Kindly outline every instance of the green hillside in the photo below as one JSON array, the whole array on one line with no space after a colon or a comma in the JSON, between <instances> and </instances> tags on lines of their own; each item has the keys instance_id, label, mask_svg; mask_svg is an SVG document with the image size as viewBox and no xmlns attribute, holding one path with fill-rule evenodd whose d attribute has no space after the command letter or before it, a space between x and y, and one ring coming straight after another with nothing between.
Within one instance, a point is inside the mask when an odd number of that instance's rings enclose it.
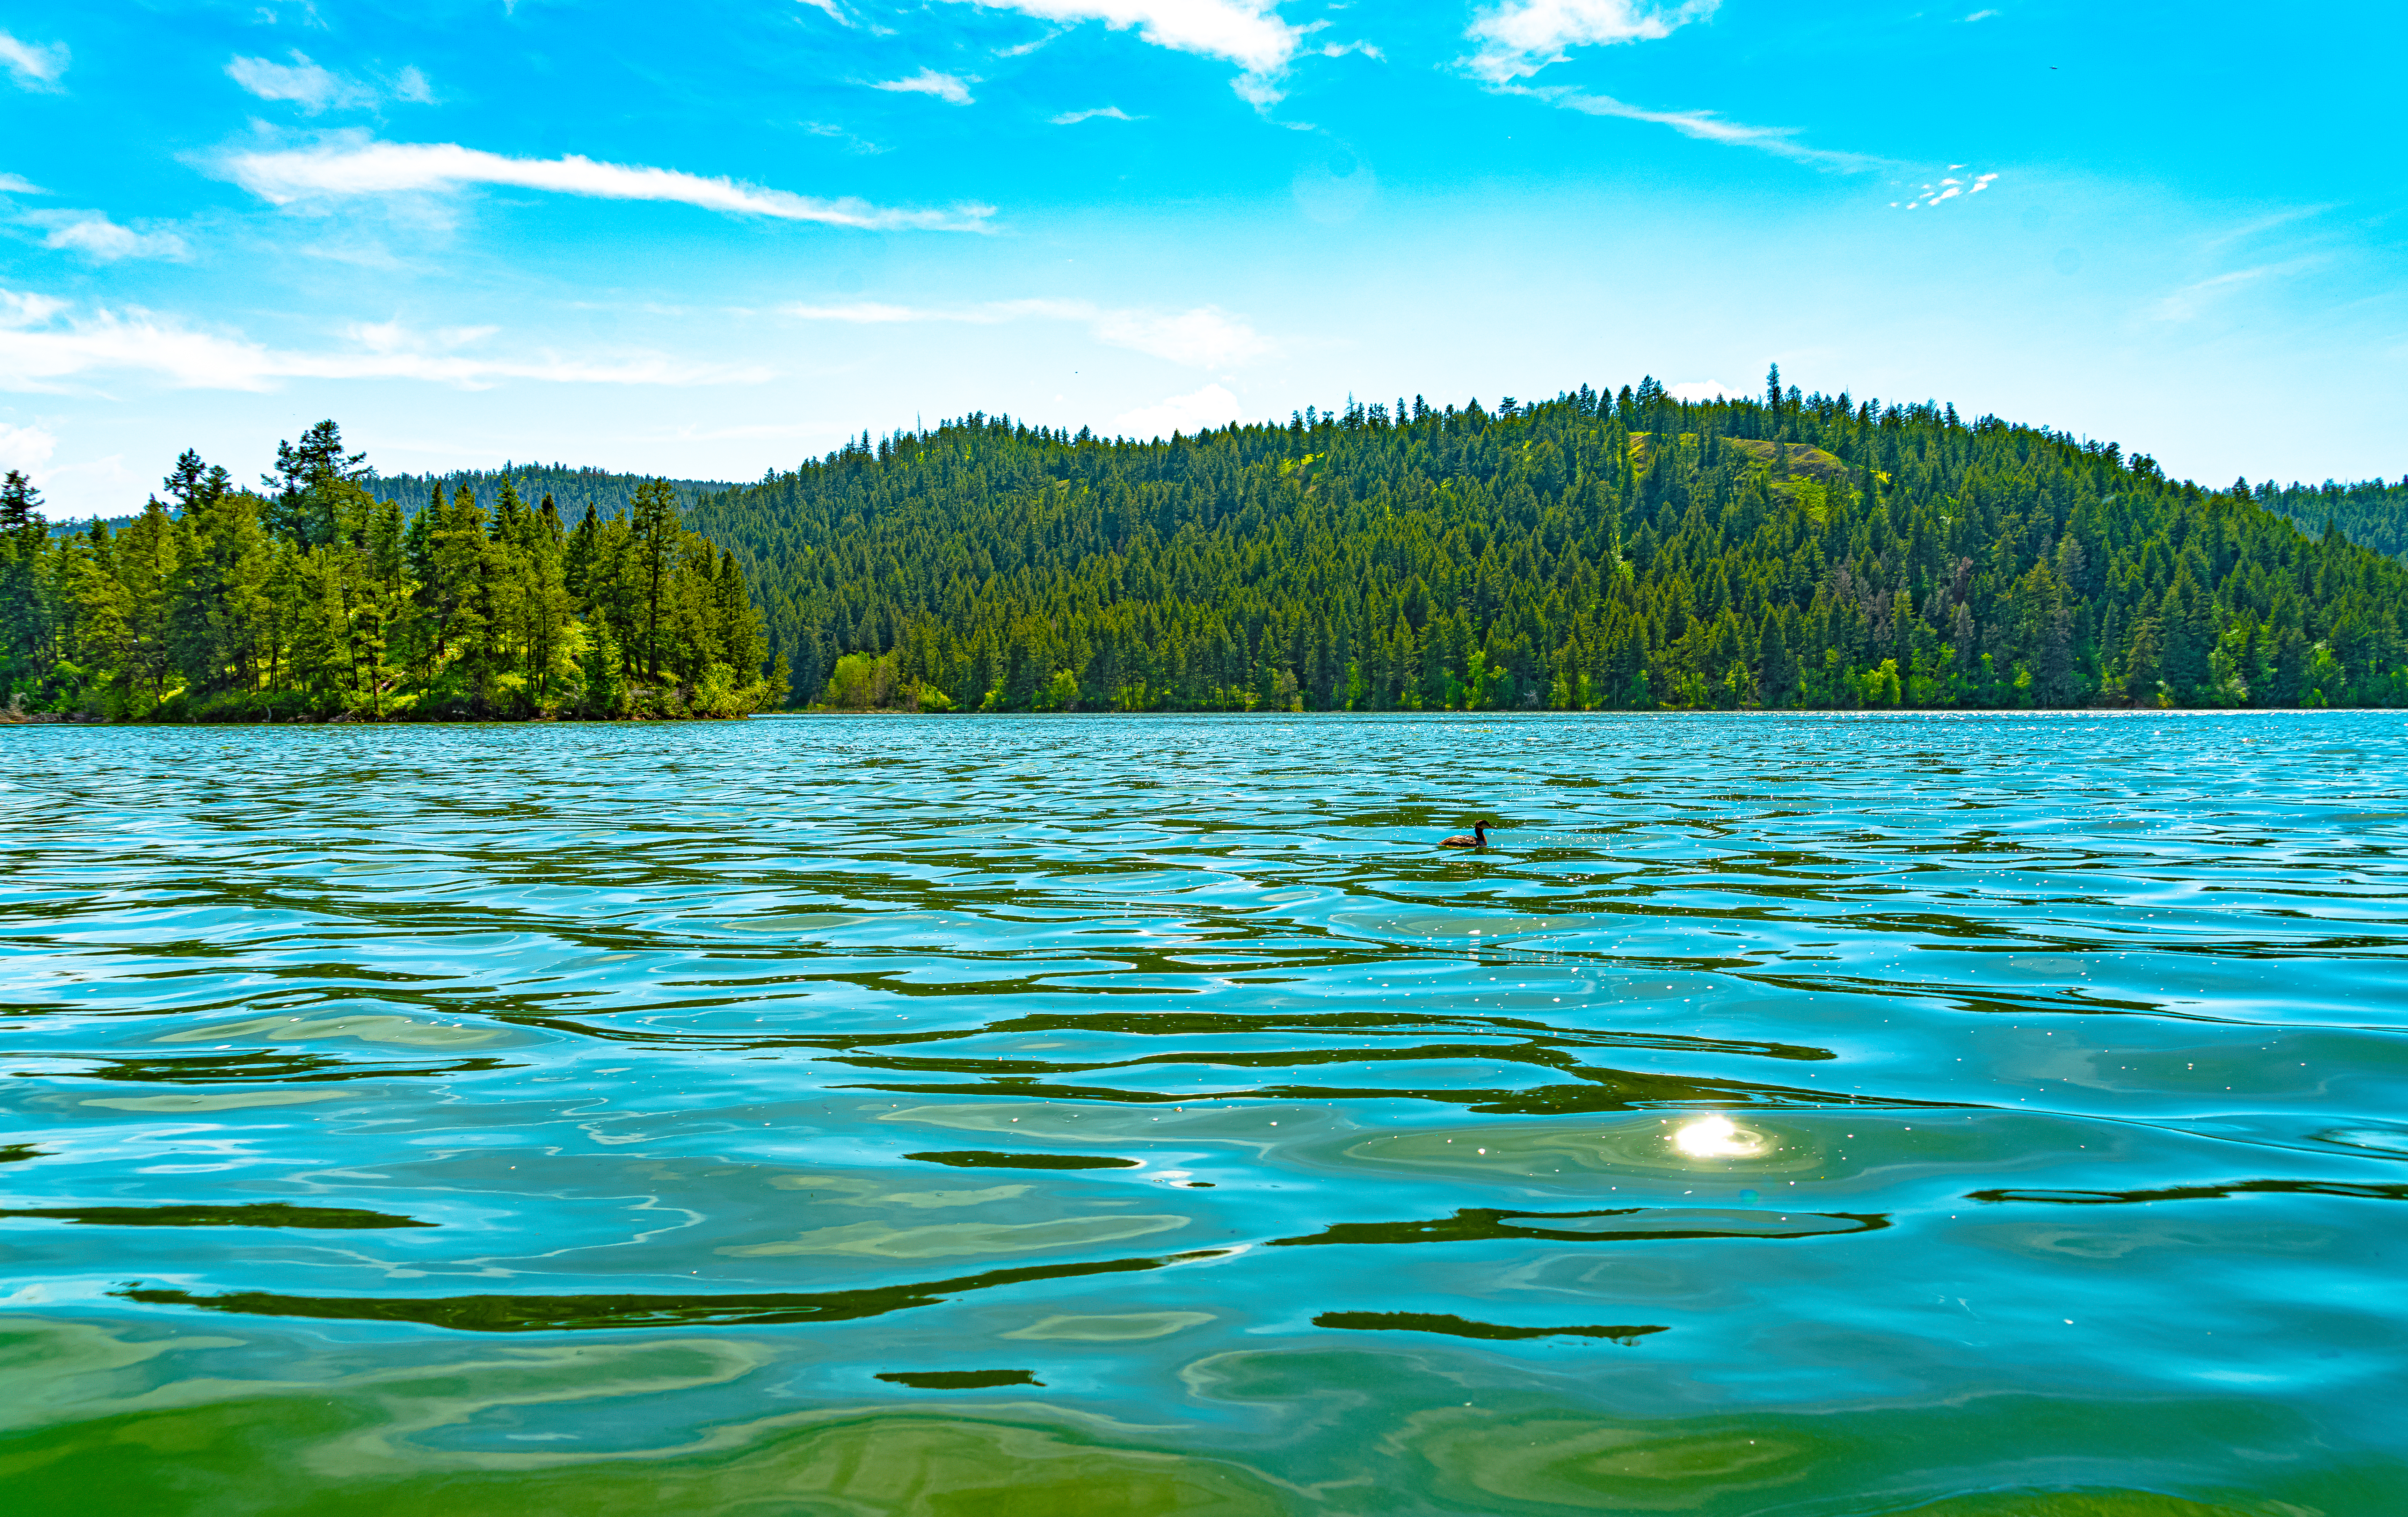
<instances>
[{"instance_id":1,"label":"green hillside","mask_svg":"<svg viewBox=\"0 0 2408 1517\"><path fill-rule=\"evenodd\" d=\"M1147 442L1108 440L980 417L848 447L799 470L697 501L689 521L743 565L798 691L838 704L990 709L2020 707L2024 706L2408 704L2408 568L2340 537L2312 537L2251 496L2168 479L2149 457L1934 405L1889 406L1787 390L1763 401L1676 402L1651 380L1613 397L1585 389L1537 406L1378 406Z\"/></svg>"},{"instance_id":2,"label":"green hillside","mask_svg":"<svg viewBox=\"0 0 2408 1517\"><path fill-rule=\"evenodd\" d=\"M2286 517L2311 533L2321 533L2329 522L2349 538L2384 553L2408 560L2408 478L2397 483L2378 479L2345 485L2329 481L2317 488L2296 483L2282 488L2268 482L2258 486L2254 495L2260 505Z\"/></svg>"},{"instance_id":3,"label":"green hillside","mask_svg":"<svg viewBox=\"0 0 2408 1517\"><path fill-rule=\"evenodd\" d=\"M1765 399L1679 403L1650 379L1612 396L1586 389L1533 406L1378 405L1148 442L1097 438L980 416L849 447L751 486L687 490L586 470L446 477L415 510L324 422L279 451L279 477L253 494L188 452L154 504L122 525L52 536L21 475L0 489L0 672L9 699L36 711L184 719L736 715L784 698L839 707L980 711L2408 705L2408 565L2349 537L2333 500L2379 508L2390 486L2313 492L2309 518L2275 513L2286 493L2171 481L2147 456L1936 405L1890 406L1774 388Z\"/></svg>"},{"instance_id":4,"label":"green hillside","mask_svg":"<svg viewBox=\"0 0 2408 1517\"><path fill-rule=\"evenodd\" d=\"M455 470L445 474L387 475L370 470L359 480L371 498L394 500L408 518L430 503L438 486L447 498L457 500L464 492L488 512L496 509L506 482L524 501L535 502L549 497L565 520L575 521L590 508L604 518L623 514L632 507L635 492L651 477L589 467L508 464L495 470ZM705 495L734 487L724 481L667 479L682 511Z\"/></svg>"}]
</instances>

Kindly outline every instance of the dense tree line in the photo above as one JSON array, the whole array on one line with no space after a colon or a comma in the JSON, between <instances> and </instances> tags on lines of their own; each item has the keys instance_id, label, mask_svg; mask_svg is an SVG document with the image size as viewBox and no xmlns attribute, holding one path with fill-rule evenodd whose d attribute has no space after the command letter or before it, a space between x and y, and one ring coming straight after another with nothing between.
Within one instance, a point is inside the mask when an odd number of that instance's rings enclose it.
<instances>
[{"instance_id":1,"label":"dense tree line","mask_svg":"<svg viewBox=\"0 0 2408 1517\"><path fill-rule=\"evenodd\" d=\"M2298 484L2279 488L2271 481L2257 486L2256 498L2262 507L2286 517L2312 532L2320 532L2330 523L2351 539L2393 556L2408 560L2408 477L2395 484L2381 479L2344 485L2329 480L2319 487Z\"/></svg>"},{"instance_id":2,"label":"dense tree line","mask_svg":"<svg viewBox=\"0 0 2408 1517\"><path fill-rule=\"evenodd\" d=\"M431 486L417 511L371 494L362 454L346 452L334 422L279 446L277 472L251 492L188 451L143 511L117 529L97 521L78 535L53 536L36 513L37 493L15 471L0 482L0 676L15 708L162 720L735 716L784 698L782 677L764 678L764 632L738 564L681 524L675 488L657 479L633 489L625 510L604 517L591 500L572 528L549 494L532 502L506 477L487 505L472 491Z\"/></svg>"},{"instance_id":3,"label":"dense tree line","mask_svg":"<svg viewBox=\"0 0 2408 1517\"><path fill-rule=\"evenodd\" d=\"M666 482L673 492L681 516L701 496L733 487L724 481L678 480L653 481L650 477L589 467L508 464L495 470L455 470L445 474L387 475L370 469L359 481L371 498L395 501L408 518L428 506L438 492L454 502L464 494L489 511L497 511L506 487L524 501L551 497L563 520L575 521L590 510L602 519L628 513L633 508L637 491L650 483Z\"/></svg>"},{"instance_id":4,"label":"dense tree line","mask_svg":"<svg viewBox=\"0 0 2408 1517\"><path fill-rule=\"evenodd\" d=\"M605 518L630 510L637 489L652 481L651 477L590 467L507 464L497 470L456 470L445 473L387 475L369 467L357 481L372 499L396 501L407 519L431 504L437 492L454 501L464 493L490 512L499 510L505 484L523 501L551 497L563 520L572 520L590 510ZM681 512L702 495L733 487L725 481L667 479ZM88 533L91 521L53 520L49 529L57 537ZM112 533L132 523L132 515L99 519Z\"/></svg>"},{"instance_id":5,"label":"dense tree line","mask_svg":"<svg viewBox=\"0 0 2408 1517\"><path fill-rule=\"evenodd\" d=\"M2334 532L2305 536L2243 484L2219 492L2168 479L2152 459L2045 429L1782 388L1776 369L1764 398L1683 403L1651 379L1613 395L1586 389L1533 406L1373 405L1142 443L980 417L848 446L793 472L696 500L689 521L745 565L797 688L829 704L978 709L2225 706L2408 704L2408 568Z\"/></svg>"}]
</instances>

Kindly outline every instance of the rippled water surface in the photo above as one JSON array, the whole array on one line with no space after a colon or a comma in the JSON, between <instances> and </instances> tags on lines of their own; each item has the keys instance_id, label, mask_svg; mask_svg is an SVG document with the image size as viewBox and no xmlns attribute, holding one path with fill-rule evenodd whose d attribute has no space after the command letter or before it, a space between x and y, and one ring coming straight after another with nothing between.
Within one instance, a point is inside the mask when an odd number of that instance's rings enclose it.
<instances>
[{"instance_id":1,"label":"rippled water surface","mask_svg":"<svg viewBox=\"0 0 2408 1517\"><path fill-rule=\"evenodd\" d=\"M2326 1514L2408 1511L2407 723L2398 714L2037 718L788 719L699 726L280 729L0 728L5 1052L0 1142L0 1503L12 1512L1213 1513L1490 1512ZM1502 824L1484 854L1432 846L1480 816Z\"/></svg>"}]
</instances>

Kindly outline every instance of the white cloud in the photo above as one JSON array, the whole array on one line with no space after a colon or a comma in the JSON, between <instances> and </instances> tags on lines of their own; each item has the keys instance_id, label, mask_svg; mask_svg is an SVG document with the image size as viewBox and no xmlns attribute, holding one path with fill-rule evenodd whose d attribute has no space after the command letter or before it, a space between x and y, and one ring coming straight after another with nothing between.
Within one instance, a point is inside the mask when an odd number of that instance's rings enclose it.
<instances>
[{"instance_id":1,"label":"white cloud","mask_svg":"<svg viewBox=\"0 0 2408 1517\"><path fill-rule=\"evenodd\" d=\"M1238 83L1239 93L1260 104L1278 97L1268 81L1287 66L1306 32L1281 20L1272 0L973 0L988 7L1008 9L1061 24L1098 20L1113 30L1137 29L1143 41L1168 49L1226 60L1240 66L1246 74Z\"/></svg>"},{"instance_id":2,"label":"white cloud","mask_svg":"<svg viewBox=\"0 0 2408 1517\"><path fill-rule=\"evenodd\" d=\"M224 172L246 189L274 203L452 190L470 183L497 184L599 198L679 203L724 213L869 229L984 231L995 208L973 204L944 210L885 208L854 197L821 198L662 168L607 164L574 155L548 160L513 158L452 144L395 144L346 136L308 150L236 153L224 160Z\"/></svg>"},{"instance_id":3,"label":"white cloud","mask_svg":"<svg viewBox=\"0 0 2408 1517\"><path fill-rule=\"evenodd\" d=\"M965 79L924 67L917 75L899 79L871 83L871 88L893 93L925 93L957 106L974 103Z\"/></svg>"},{"instance_id":4,"label":"white cloud","mask_svg":"<svg viewBox=\"0 0 2408 1517\"><path fill-rule=\"evenodd\" d=\"M1673 7L1648 0L1508 0L1476 17L1465 36L1481 46L1469 66L1475 75L1494 84L1528 77L1552 64L1563 61L1571 47L1661 39L1684 24L1712 15L1720 0L1686 0Z\"/></svg>"},{"instance_id":5,"label":"white cloud","mask_svg":"<svg viewBox=\"0 0 2408 1517\"><path fill-rule=\"evenodd\" d=\"M223 71L247 92L261 99L290 101L313 113L334 107L366 106L375 102L375 92L365 85L319 66L297 50L291 50L292 64L279 64L264 58L235 56Z\"/></svg>"},{"instance_id":6,"label":"white cloud","mask_svg":"<svg viewBox=\"0 0 2408 1517\"><path fill-rule=\"evenodd\" d=\"M0 29L0 64L21 88L31 90L53 90L71 61L69 50L64 43L35 44L25 42Z\"/></svg>"},{"instance_id":7,"label":"white cloud","mask_svg":"<svg viewBox=\"0 0 2408 1517\"><path fill-rule=\"evenodd\" d=\"M1190 434L1238 420L1241 406L1235 395L1216 382L1189 394L1170 397L1154 405L1135 409L1114 419L1110 427L1114 435L1144 439L1168 436L1174 432Z\"/></svg>"},{"instance_id":8,"label":"white cloud","mask_svg":"<svg viewBox=\"0 0 2408 1517\"><path fill-rule=\"evenodd\" d=\"M1978 10L1964 17L1963 21L1967 23L1976 22L1996 17L2001 13L1993 7Z\"/></svg>"},{"instance_id":9,"label":"white cloud","mask_svg":"<svg viewBox=\"0 0 2408 1517\"><path fill-rule=\"evenodd\" d=\"M857 27L858 23L833 0L799 0L800 3L822 11L838 23L850 29Z\"/></svg>"},{"instance_id":10,"label":"white cloud","mask_svg":"<svg viewBox=\"0 0 2408 1517\"><path fill-rule=\"evenodd\" d=\"M187 254L183 238L170 232L141 232L115 223L101 210L32 210L19 219L23 222L46 228L45 247L73 250L107 263L127 257L178 259Z\"/></svg>"},{"instance_id":11,"label":"white cloud","mask_svg":"<svg viewBox=\"0 0 2408 1517\"><path fill-rule=\"evenodd\" d=\"M1078 300L1028 299L952 308L916 308L865 301L835 306L789 305L781 312L795 319L867 324L949 322L986 325L1028 319L1063 321L1085 325L1096 341L1195 367L1225 367L1268 353L1271 344L1243 322L1210 306L1174 313L1107 308Z\"/></svg>"},{"instance_id":12,"label":"white cloud","mask_svg":"<svg viewBox=\"0 0 2408 1517\"><path fill-rule=\"evenodd\" d=\"M17 175L0 173L0 193L31 194L46 194L50 193Z\"/></svg>"},{"instance_id":13,"label":"white cloud","mask_svg":"<svg viewBox=\"0 0 2408 1517\"><path fill-rule=\"evenodd\" d=\"M1071 125L1094 119L1106 119L1124 122L1133 122L1140 119L1129 115L1116 106L1059 113L1050 119L1051 124Z\"/></svg>"},{"instance_id":14,"label":"white cloud","mask_svg":"<svg viewBox=\"0 0 2408 1517\"><path fill-rule=\"evenodd\" d=\"M1609 97L1560 87L1539 87L1500 83L1496 86L1501 93L1527 95L1565 108L1598 116L1632 120L1661 125L1696 139L1755 149L1796 161L1854 172L1885 165L1886 161L1865 154L1810 147L1793 140L1799 128L1760 126L1729 121L1710 110L1661 111L1638 107Z\"/></svg>"},{"instance_id":15,"label":"white cloud","mask_svg":"<svg viewBox=\"0 0 2408 1517\"><path fill-rule=\"evenodd\" d=\"M55 450L56 437L39 425L20 426L0 422L0 470L15 469L35 476L46 467Z\"/></svg>"},{"instance_id":16,"label":"white cloud","mask_svg":"<svg viewBox=\"0 0 2408 1517\"><path fill-rule=\"evenodd\" d=\"M199 331L137 307L72 310L64 301L0 290L0 387L31 391L55 390L84 377L109 374L144 376L180 388L262 392L287 379L411 379L480 390L508 379L580 383L680 385L760 381L772 377L767 369L695 365L649 353L598 362L547 354L532 359L492 359L456 351L484 337L492 329L465 329L422 336L391 322L351 327L350 348L315 353L275 350L242 336Z\"/></svg>"},{"instance_id":17,"label":"white cloud","mask_svg":"<svg viewBox=\"0 0 2408 1517\"><path fill-rule=\"evenodd\" d=\"M50 297L0 289L0 330L40 324L66 308L66 302Z\"/></svg>"},{"instance_id":18,"label":"white cloud","mask_svg":"<svg viewBox=\"0 0 2408 1517\"><path fill-rule=\"evenodd\" d=\"M1465 35L1480 48L1466 66L1498 92L1531 96L1565 109L1661 125L1696 139L1752 149L1829 168L1857 170L1880 166L1885 161L1868 155L1810 147L1796 141L1798 128L1760 126L1728 120L1710 109L1657 110L1564 86L1536 86L1515 83L1565 60L1570 48L1662 39L1683 25L1713 16L1721 0L1685 0L1671 6L1656 0L1509 0L1477 16Z\"/></svg>"},{"instance_id":19,"label":"white cloud","mask_svg":"<svg viewBox=\"0 0 2408 1517\"><path fill-rule=\"evenodd\" d=\"M1195 366L1218 367L1244 362L1268 351L1269 344L1243 322L1229 317L1214 308L1207 307L1169 315L1126 310L1101 312L1092 319L1094 336L1108 344Z\"/></svg>"},{"instance_id":20,"label":"white cloud","mask_svg":"<svg viewBox=\"0 0 2408 1517\"><path fill-rule=\"evenodd\" d=\"M393 79L393 92L396 98L412 103L434 104L434 96L430 81L415 64L404 67Z\"/></svg>"},{"instance_id":21,"label":"white cloud","mask_svg":"<svg viewBox=\"0 0 2408 1517\"><path fill-rule=\"evenodd\" d=\"M1913 209L1934 206L1945 201L1983 192L2000 177L1997 172L1976 176L1971 182L1953 177L1945 177L1935 182L1923 184L1910 200L1902 204L1904 209ZM1963 168L1964 165L1955 165L1953 168ZM1891 203L1895 208L1901 203Z\"/></svg>"}]
</instances>

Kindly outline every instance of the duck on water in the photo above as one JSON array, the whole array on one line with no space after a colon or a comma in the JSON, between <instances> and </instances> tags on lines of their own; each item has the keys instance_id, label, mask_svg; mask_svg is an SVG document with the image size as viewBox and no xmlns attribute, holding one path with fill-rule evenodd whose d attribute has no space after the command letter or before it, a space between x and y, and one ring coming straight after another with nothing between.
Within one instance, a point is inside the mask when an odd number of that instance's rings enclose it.
<instances>
[{"instance_id":1,"label":"duck on water","mask_svg":"<svg viewBox=\"0 0 2408 1517\"><path fill-rule=\"evenodd\" d=\"M1472 833L1450 836L1440 839L1439 846L1451 848L1484 849L1489 845L1484 832L1488 823L1483 821L1475 823Z\"/></svg>"}]
</instances>

